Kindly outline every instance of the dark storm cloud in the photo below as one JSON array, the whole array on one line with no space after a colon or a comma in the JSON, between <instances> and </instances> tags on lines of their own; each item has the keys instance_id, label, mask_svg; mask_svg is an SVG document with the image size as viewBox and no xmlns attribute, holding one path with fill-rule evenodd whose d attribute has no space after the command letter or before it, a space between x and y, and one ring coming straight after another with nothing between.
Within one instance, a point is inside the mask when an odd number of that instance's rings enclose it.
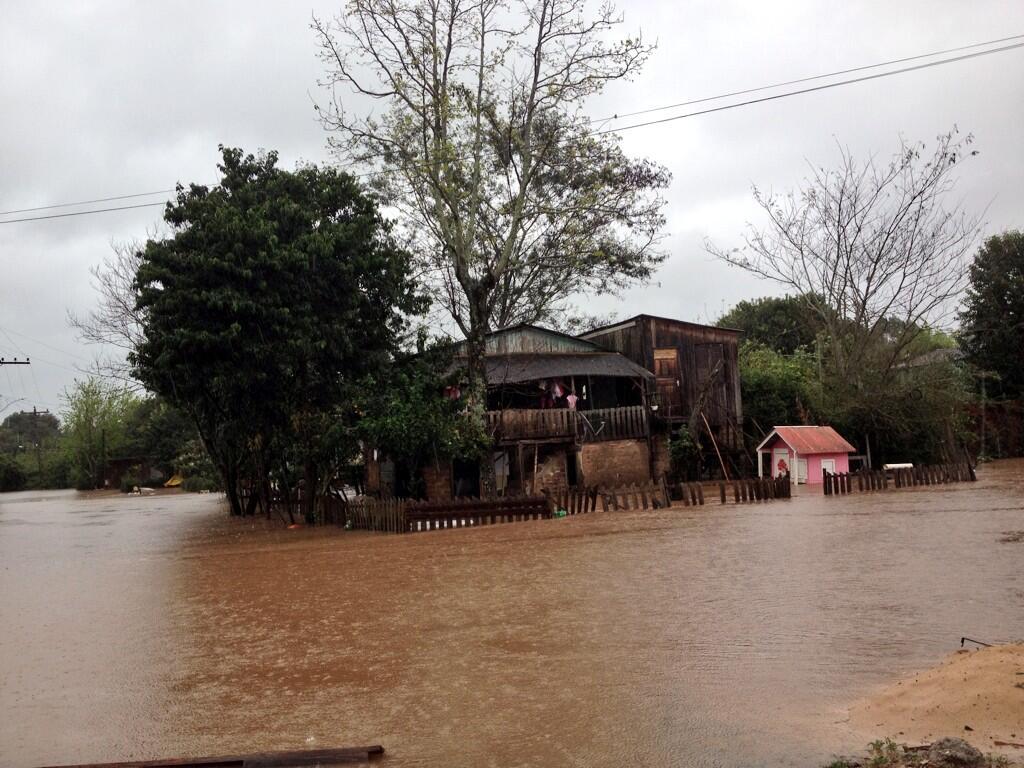
<instances>
[{"instance_id":1,"label":"dark storm cloud","mask_svg":"<svg viewBox=\"0 0 1024 768\"><path fill-rule=\"evenodd\" d=\"M308 25L311 11L328 16L338 4L251 3L4 3L0 13L0 210L166 188L179 181L214 181L218 143L279 150L285 163L326 160L325 140L310 103L321 71ZM626 149L664 163L675 175L668 197L667 261L651 286L630 290L622 299L598 298L591 307L627 314L643 311L708 321L737 300L775 290L710 259L702 249L706 236L725 246L738 243L745 222L757 216L749 195L751 184L786 191L807 175L807 162L827 166L836 160L838 141L858 156L891 154L900 135L929 141L955 124L975 134L980 155L964 166L958 192L970 209L987 211L990 232L1021 225L1024 195L1019 183L1024 151L1017 132L1024 121L1024 54L1022 50L794 98L622 133ZM614 86L587 110L600 117L1024 32L1024 4L919 0L910 2L819 3L633 2L623 5L628 29L659 40L659 49L637 81ZM92 351L78 344L66 324L66 313L87 311L93 300L87 269L105 257L111 241L140 240L159 219L160 207L0 227L0 330L0 355L31 353L40 361L30 374L0 375L0 401L13 394L51 407Z\"/></svg>"}]
</instances>

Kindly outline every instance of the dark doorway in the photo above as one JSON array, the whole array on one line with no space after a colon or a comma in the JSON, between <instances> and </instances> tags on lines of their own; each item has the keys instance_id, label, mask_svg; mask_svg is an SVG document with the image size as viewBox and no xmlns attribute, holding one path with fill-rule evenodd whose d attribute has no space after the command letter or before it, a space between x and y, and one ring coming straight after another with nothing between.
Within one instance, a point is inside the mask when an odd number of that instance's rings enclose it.
<instances>
[{"instance_id":1,"label":"dark doorway","mask_svg":"<svg viewBox=\"0 0 1024 768\"><path fill-rule=\"evenodd\" d=\"M480 473L479 462L475 460L463 460L455 459L452 465L452 493L454 498L465 497L480 497Z\"/></svg>"},{"instance_id":2,"label":"dark doorway","mask_svg":"<svg viewBox=\"0 0 1024 768\"><path fill-rule=\"evenodd\" d=\"M566 461L566 479L568 487L576 487L578 483L578 470L577 453L575 449L571 448L567 450Z\"/></svg>"}]
</instances>

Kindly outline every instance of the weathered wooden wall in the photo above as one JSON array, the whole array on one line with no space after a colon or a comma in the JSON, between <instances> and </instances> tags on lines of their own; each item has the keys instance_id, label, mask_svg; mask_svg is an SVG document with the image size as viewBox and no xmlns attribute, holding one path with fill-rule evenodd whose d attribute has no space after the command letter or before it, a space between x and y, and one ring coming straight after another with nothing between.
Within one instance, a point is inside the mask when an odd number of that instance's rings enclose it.
<instances>
[{"instance_id":1,"label":"weathered wooden wall","mask_svg":"<svg viewBox=\"0 0 1024 768\"><path fill-rule=\"evenodd\" d=\"M688 419L706 381L719 365L719 371L709 386L704 413L710 424L730 440L739 438L738 428L742 420L742 407L738 359L739 332L727 329L644 315L640 315L628 321L586 334L582 338L620 353L658 375L659 371L655 364L655 350L675 349L678 359L679 384L675 397L667 390L666 369L659 372L663 381L659 382L661 417L677 420Z\"/></svg>"}]
</instances>

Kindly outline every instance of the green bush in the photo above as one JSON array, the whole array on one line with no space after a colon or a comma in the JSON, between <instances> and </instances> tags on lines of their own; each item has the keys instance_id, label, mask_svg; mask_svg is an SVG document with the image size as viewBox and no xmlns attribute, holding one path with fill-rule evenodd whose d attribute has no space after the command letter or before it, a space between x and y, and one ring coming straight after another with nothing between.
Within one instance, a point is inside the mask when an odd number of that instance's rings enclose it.
<instances>
[{"instance_id":1,"label":"green bush","mask_svg":"<svg viewBox=\"0 0 1024 768\"><path fill-rule=\"evenodd\" d=\"M683 427L675 434L670 437L669 444L669 453L671 465L671 473L674 478L695 479L699 478L699 470L701 454L700 447L694 440L687 429Z\"/></svg>"},{"instance_id":2,"label":"green bush","mask_svg":"<svg viewBox=\"0 0 1024 768\"><path fill-rule=\"evenodd\" d=\"M20 466L13 460L5 456L0 456L0 492L18 491L24 489L26 482L26 475Z\"/></svg>"},{"instance_id":3,"label":"green bush","mask_svg":"<svg viewBox=\"0 0 1024 768\"><path fill-rule=\"evenodd\" d=\"M122 476L120 482L120 491L123 493L131 493L137 486L141 485L139 478L134 472L129 472Z\"/></svg>"},{"instance_id":4,"label":"green bush","mask_svg":"<svg viewBox=\"0 0 1024 768\"><path fill-rule=\"evenodd\" d=\"M218 489L218 485L215 479L208 476L198 475L185 478L181 486L184 491L193 493L203 491L213 491Z\"/></svg>"}]
</instances>

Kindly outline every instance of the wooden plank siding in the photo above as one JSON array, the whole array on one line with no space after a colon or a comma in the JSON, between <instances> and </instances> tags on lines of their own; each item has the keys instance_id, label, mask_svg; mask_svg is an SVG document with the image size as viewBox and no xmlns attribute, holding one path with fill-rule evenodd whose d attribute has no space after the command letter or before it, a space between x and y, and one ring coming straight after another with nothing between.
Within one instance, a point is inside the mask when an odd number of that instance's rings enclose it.
<instances>
[{"instance_id":1,"label":"wooden plank siding","mask_svg":"<svg viewBox=\"0 0 1024 768\"><path fill-rule=\"evenodd\" d=\"M660 398L658 417L671 421L684 421L688 419L709 376L718 369L709 389L704 414L710 425L729 441L729 447L738 448L741 444L740 425L742 421L742 407L738 359L739 331L638 314L632 319L583 334L581 338L617 352L658 375L656 359L665 360L667 351L674 349L677 353L679 376L678 398L667 397L669 370L664 364L659 388Z\"/></svg>"}]
</instances>

